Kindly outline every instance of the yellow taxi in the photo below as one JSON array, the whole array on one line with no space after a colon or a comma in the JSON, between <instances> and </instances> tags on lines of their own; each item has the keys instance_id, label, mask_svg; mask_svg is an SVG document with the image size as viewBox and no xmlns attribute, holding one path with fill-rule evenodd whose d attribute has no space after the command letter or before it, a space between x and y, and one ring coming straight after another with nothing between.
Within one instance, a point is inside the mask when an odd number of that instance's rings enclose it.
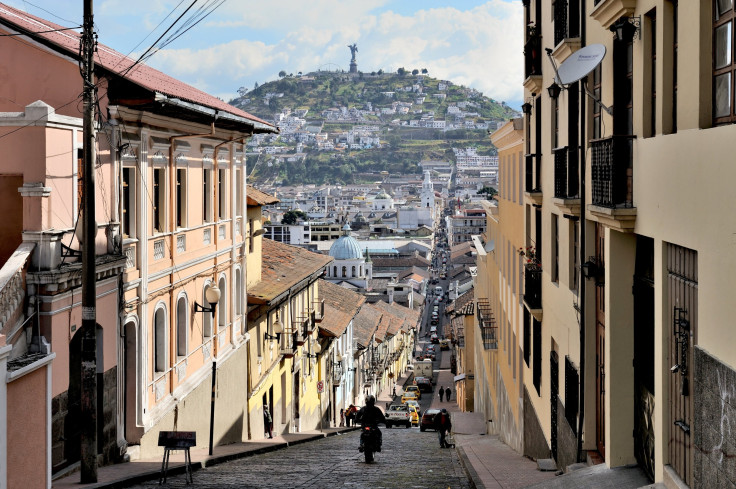
<instances>
[{"instance_id":1,"label":"yellow taxi","mask_svg":"<svg viewBox=\"0 0 736 489\"><path fill-rule=\"evenodd\" d=\"M418 426L419 424L419 411L417 407L411 404L408 404L408 409L409 409L411 425L414 426Z\"/></svg>"},{"instance_id":2,"label":"yellow taxi","mask_svg":"<svg viewBox=\"0 0 736 489\"><path fill-rule=\"evenodd\" d=\"M405 393L409 392L413 392L417 394L417 399L421 399L421 392L418 385L410 385L404 387L404 391Z\"/></svg>"},{"instance_id":3,"label":"yellow taxi","mask_svg":"<svg viewBox=\"0 0 736 489\"><path fill-rule=\"evenodd\" d=\"M413 400L417 402L418 398L415 392L404 392L404 393L401 398L401 402L402 404L408 402L406 401Z\"/></svg>"}]
</instances>

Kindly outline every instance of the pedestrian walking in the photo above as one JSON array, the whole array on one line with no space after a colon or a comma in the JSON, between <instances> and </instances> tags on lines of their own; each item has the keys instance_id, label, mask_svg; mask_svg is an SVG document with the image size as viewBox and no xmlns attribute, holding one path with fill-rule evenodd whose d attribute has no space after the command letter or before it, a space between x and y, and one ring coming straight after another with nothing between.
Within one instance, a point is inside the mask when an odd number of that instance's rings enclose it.
<instances>
[{"instance_id":1,"label":"pedestrian walking","mask_svg":"<svg viewBox=\"0 0 736 489\"><path fill-rule=\"evenodd\" d=\"M273 438L272 427L273 426L271 413L270 413L268 404L264 404L263 407L264 429L265 433L269 435L267 436L271 439Z\"/></svg>"},{"instance_id":2,"label":"pedestrian walking","mask_svg":"<svg viewBox=\"0 0 736 489\"><path fill-rule=\"evenodd\" d=\"M339 425L340 427L344 427L345 425L345 411L342 407L340 410L340 421Z\"/></svg>"},{"instance_id":3,"label":"pedestrian walking","mask_svg":"<svg viewBox=\"0 0 736 489\"><path fill-rule=\"evenodd\" d=\"M353 404L350 404L347 411L346 416L346 423L348 427L349 427L354 424L355 415L357 411L357 410Z\"/></svg>"},{"instance_id":4,"label":"pedestrian walking","mask_svg":"<svg viewBox=\"0 0 736 489\"><path fill-rule=\"evenodd\" d=\"M445 396L447 401L449 402L451 399L451 394L452 392L450 388L448 387L445 391Z\"/></svg>"},{"instance_id":5,"label":"pedestrian walking","mask_svg":"<svg viewBox=\"0 0 736 489\"><path fill-rule=\"evenodd\" d=\"M442 448L450 448L450 445L446 441L446 434L450 431L452 426L449 413L444 407L440 412L434 416L433 420L433 424L438 434L440 446Z\"/></svg>"},{"instance_id":6,"label":"pedestrian walking","mask_svg":"<svg viewBox=\"0 0 736 489\"><path fill-rule=\"evenodd\" d=\"M445 391L444 387L442 385L439 390L439 394L440 402L443 402L443 398Z\"/></svg>"}]
</instances>

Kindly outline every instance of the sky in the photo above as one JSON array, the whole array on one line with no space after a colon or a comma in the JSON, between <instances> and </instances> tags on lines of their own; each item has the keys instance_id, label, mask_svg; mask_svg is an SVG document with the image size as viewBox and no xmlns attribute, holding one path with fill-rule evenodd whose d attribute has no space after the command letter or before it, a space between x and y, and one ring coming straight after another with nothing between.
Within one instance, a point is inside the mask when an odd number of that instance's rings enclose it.
<instances>
[{"instance_id":1,"label":"sky","mask_svg":"<svg viewBox=\"0 0 736 489\"><path fill-rule=\"evenodd\" d=\"M474 88L517 109L521 106L523 95L523 37L522 2L513 0L226 0L214 12L147 60L149 65L226 101L235 97L240 87L252 89L254 85L277 79L280 71L291 73L342 69L348 71L351 55L348 45L357 44L356 58L359 72L379 71L394 72L401 66L409 70L426 68L431 76ZM94 0L94 18L100 42L135 59L145 52L194 0ZM81 25L83 0L3 0L8 4L66 27ZM181 20L186 19L200 7L221 0L199 0Z\"/></svg>"}]
</instances>

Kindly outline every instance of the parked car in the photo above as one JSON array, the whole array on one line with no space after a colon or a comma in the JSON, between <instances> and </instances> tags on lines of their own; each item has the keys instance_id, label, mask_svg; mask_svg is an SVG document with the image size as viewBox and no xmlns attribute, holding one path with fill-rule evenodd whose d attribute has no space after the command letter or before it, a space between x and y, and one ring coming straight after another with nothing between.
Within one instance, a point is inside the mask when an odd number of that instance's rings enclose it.
<instances>
[{"instance_id":1,"label":"parked car","mask_svg":"<svg viewBox=\"0 0 736 489\"><path fill-rule=\"evenodd\" d=\"M434 416L440 412L440 409L436 409L427 409L422 416L420 422L420 431L424 432L428 429L435 430L433 421L434 420Z\"/></svg>"}]
</instances>

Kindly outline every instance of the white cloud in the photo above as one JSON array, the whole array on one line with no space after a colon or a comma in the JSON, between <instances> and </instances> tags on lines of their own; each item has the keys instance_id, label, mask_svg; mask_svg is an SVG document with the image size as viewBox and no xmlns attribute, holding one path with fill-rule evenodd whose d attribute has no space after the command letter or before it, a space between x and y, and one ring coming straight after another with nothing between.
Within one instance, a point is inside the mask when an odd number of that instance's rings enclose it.
<instances>
[{"instance_id":1,"label":"white cloud","mask_svg":"<svg viewBox=\"0 0 736 489\"><path fill-rule=\"evenodd\" d=\"M348 0L341 2L318 0L306 4L302 1L288 0L254 7L254 2L228 2L218 14L220 19L226 18L229 22L276 30L268 35L274 41L234 40L199 50L189 49L163 50L151 59L151 65L213 94L233 93L239 87L275 79L281 69L290 73L305 72L332 65L348 68L350 52L346 45L356 42L358 47L357 59L359 70L366 72L395 69L402 66L408 69L427 68L431 75L471 86L498 100L518 101L522 99L523 64L522 47L522 8L519 1L511 3L500 0L490 0L483 5L467 11L461 11L451 7L421 10L407 16L388 11L376 15L371 12L387 0ZM220 25L219 30L238 37L247 34L252 29L229 29Z\"/></svg>"}]
</instances>

